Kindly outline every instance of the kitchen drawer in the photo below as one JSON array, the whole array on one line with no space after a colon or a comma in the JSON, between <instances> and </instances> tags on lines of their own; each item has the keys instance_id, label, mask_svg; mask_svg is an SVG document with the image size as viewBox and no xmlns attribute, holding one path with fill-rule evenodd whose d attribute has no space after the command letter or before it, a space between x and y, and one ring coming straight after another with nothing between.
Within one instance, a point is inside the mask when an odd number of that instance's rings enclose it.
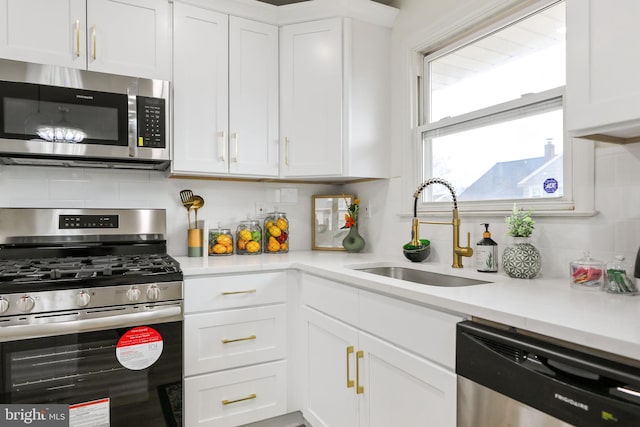
<instances>
[{"instance_id":1,"label":"kitchen drawer","mask_svg":"<svg viewBox=\"0 0 640 427\"><path fill-rule=\"evenodd\" d=\"M283 415L286 411L286 361L270 363L186 378L184 382L184 395L185 399L184 410L184 425L190 427L199 426L216 427L220 426L229 427L241 425L276 416Z\"/></svg>"},{"instance_id":2,"label":"kitchen drawer","mask_svg":"<svg viewBox=\"0 0 640 427\"><path fill-rule=\"evenodd\" d=\"M318 277L305 274L302 278L301 297L302 304L306 305L326 314L332 316L350 324L355 325L357 321L358 290L350 286Z\"/></svg>"},{"instance_id":3,"label":"kitchen drawer","mask_svg":"<svg viewBox=\"0 0 640 427\"><path fill-rule=\"evenodd\" d=\"M455 369L455 346L456 324L464 319L462 317L430 309L426 307L364 291L360 291L359 308L360 314L359 325L361 329L406 349L410 350L451 369Z\"/></svg>"},{"instance_id":4,"label":"kitchen drawer","mask_svg":"<svg viewBox=\"0 0 640 427\"><path fill-rule=\"evenodd\" d=\"M286 272L280 271L252 274L239 274L192 278L185 279L185 293L184 297L185 313L216 310L284 302L286 301Z\"/></svg>"},{"instance_id":5,"label":"kitchen drawer","mask_svg":"<svg viewBox=\"0 0 640 427\"><path fill-rule=\"evenodd\" d=\"M184 346L185 350L184 361L184 373L188 376L285 358L286 352L286 306L282 304L275 305L186 315L184 322Z\"/></svg>"}]
</instances>

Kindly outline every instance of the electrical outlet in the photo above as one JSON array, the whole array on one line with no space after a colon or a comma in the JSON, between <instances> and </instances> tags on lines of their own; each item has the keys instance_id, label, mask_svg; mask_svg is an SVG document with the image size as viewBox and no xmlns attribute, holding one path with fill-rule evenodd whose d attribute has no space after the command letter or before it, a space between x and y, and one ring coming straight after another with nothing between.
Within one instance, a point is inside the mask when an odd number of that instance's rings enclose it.
<instances>
[{"instance_id":1,"label":"electrical outlet","mask_svg":"<svg viewBox=\"0 0 640 427\"><path fill-rule=\"evenodd\" d=\"M255 217L258 218L264 217L266 214L266 203L262 202L255 202Z\"/></svg>"},{"instance_id":2,"label":"electrical outlet","mask_svg":"<svg viewBox=\"0 0 640 427\"><path fill-rule=\"evenodd\" d=\"M372 211L371 205L371 201L369 200L366 205L364 211L364 217L367 218L371 218L371 209Z\"/></svg>"}]
</instances>

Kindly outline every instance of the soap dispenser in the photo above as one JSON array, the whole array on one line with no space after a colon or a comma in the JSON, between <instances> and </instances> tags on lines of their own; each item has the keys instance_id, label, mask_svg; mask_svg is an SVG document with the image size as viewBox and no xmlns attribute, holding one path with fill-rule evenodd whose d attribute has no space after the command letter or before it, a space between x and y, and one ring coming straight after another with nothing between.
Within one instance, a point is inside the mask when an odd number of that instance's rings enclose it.
<instances>
[{"instance_id":1,"label":"soap dispenser","mask_svg":"<svg viewBox=\"0 0 640 427\"><path fill-rule=\"evenodd\" d=\"M491 238L491 234L488 229L490 224L484 223L485 230L483 234L483 239L477 243L475 252L476 260L476 267L479 272L497 272L498 268L497 262L498 252L498 244Z\"/></svg>"}]
</instances>

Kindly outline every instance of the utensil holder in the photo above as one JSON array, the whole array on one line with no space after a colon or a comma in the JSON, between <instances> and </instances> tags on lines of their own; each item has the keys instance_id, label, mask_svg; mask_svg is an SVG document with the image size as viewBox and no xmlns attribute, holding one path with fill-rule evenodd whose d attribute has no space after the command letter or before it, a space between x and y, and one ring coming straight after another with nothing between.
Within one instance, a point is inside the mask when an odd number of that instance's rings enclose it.
<instances>
[{"instance_id":1,"label":"utensil holder","mask_svg":"<svg viewBox=\"0 0 640 427\"><path fill-rule=\"evenodd\" d=\"M203 257L203 230L199 228L192 228L188 230L188 257Z\"/></svg>"}]
</instances>

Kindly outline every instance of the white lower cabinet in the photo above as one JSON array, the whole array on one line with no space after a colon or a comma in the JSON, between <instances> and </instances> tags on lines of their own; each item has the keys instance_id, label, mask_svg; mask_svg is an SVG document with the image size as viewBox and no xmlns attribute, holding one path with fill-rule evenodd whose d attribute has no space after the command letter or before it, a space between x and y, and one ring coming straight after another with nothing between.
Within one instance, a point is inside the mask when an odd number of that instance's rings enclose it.
<instances>
[{"instance_id":1,"label":"white lower cabinet","mask_svg":"<svg viewBox=\"0 0 640 427\"><path fill-rule=\"evenodd\" d=\"M284 414L286 409L286 361L279 361L264 364L223 371L186 378L184 384L185 389L184 422L185 427L202 426L216 426L233 427Z\"/></svg>"},{"instance_id":2,"label":"white lower cabinet","mask_svg":"<svg viewBox=\"0 0 640 427\"><path fill-rule=\"evenodd\" d=\"M461 317L360 290L305 274L302 286L302 308L304 344L304 376L306 395L303 413L314 427L423 426L454 427L456 423L456 378L454 367L455 341L455 335L430 330L441 326L428 320L447 320L445 330L452 330ZM383 328L377 328L359 314L371 311L363 305L371 303L370 296L382 304L388 303L391 311L378 311L379 323L389 321L399 328L397 338L379 339L389 333ZM343 307L347 307L346 301L353 303L342 319L332 301L341 301ZM417 344L415 350L409 341L403 342L409 335ZM355 318L355 324L345 323Z\"/></svg>"},{"instance_id":3,"label":"white lower cabinet","mask_svg":"<svg viewBox=\"0 0 640 427\"><path fill-rule=\"evenodd\" d=\"M209 276L185 279L184 357L184 416L185 426L232 427L284 414L287 408L287 343L286 272L279 271L259 274L242 274Z\"/></svg>"}]
</instances>

